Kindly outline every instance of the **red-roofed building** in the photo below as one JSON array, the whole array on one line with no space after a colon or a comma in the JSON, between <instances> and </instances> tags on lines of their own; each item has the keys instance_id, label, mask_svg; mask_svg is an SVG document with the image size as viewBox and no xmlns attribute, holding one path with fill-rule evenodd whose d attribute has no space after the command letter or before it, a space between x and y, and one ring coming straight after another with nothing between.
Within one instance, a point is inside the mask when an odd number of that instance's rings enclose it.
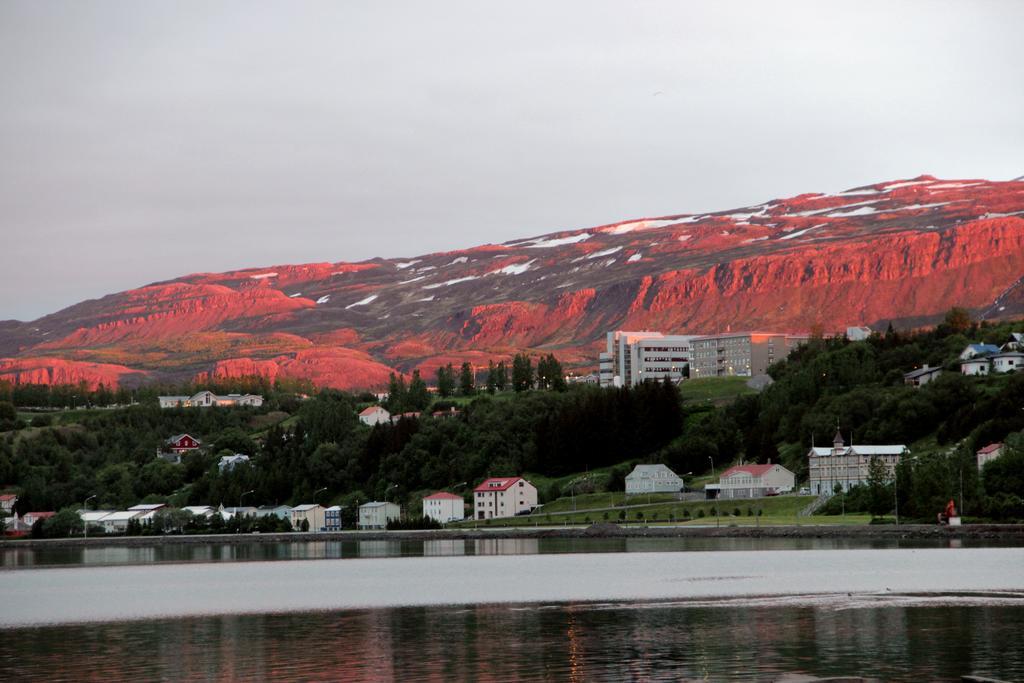
<instances>
[{"instance_id":1,"label":"red-roofed building","mask_svg":"<svg viewBox=\"0 0 1024 683\"><path fill-rule=\"evenodd\" d=\"M359 413L358 419L364 424L371 426L388 422L392 419L390 414L387 410L380 406L372 406L365 409Z\"/></svg>"},{"instance_id":2,"label":"red-roofed building","mask_svg":"<svg viewBox=\"0 0 1024 683\"><path fill-rule=\"evenodd\" d=\"M487 479L474 489L474 518L480 520L504 517L510 517L530 511L538 505L537 490L531 483L520 477L507 477L505 478L491 478Z\"/></svg>"},{"instance_id":3,"label":"red-roofed building","mask_svg":"<svg viewBox=\"0 0 1024 683\"><path fill-rule=\"evenodd\" d=\"M9 514L12 514L14 505L15 505L18 499L17 494L9 493L7 494L0 494L0 509Z\"/></svg>"},{"instance_id":4,"label":"red-roofed building","mask_svg":"<svg viewBox=\"0 0 1024 683\"><path fill-rule=\"evenodd\" d=\"M464 501L462 497L451 493L443 492L437 492L423 498L423 516L437 521L443 524L455 521L462 521L465 517Z\"/></svg>"},{"instance_id":5,"label":"red-roofed building","mask_svg":"<svg viewBox=\"0 0 1024 683\"><path fill-rule=\"evenodd\" d=\"M992 443L980 449L976 452L978 469L981 470L986 463L999 457L1002 455L1004 448L1004 443Z\"/></svg>"},{"instance_id":6,"label":"red-roofed building","mask_svg":"<svg viewBox=\"0 0 1024 683\"><path fill-rule=\"evenodd\" d=\"M22 522L30 527L38 520L44 520L54 516L57 512L53 511L42 511L40 512L28 512L23 515L21 519Z\"/></svg>"},{"instance_id":7,"label":"red-roofed building","mask_svg":"<svg viewBox=\"0 0 1024 683\"><path fill-rule=\"evenodd\" d=\"M719 497L726 499L757 498L792 491L795 485L795 474L779 464L760 464L740 465L729 468L721 476L719 482Z\"/></svg>"}]
</instances>

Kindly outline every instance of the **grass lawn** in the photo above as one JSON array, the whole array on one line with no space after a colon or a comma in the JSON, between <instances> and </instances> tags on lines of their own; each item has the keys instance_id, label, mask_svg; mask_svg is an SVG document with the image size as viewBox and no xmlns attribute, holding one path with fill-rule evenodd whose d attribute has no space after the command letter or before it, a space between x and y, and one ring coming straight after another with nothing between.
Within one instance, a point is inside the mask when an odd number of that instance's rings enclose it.
<instances>
[{"instance_id":1,"label":"grass lawn","mask_svg":"<svg viewBox=\"0 0 1024 683\"><path fill-rule=\"evenodd\" d=\"M680 394L685 404L701 404L718 405L730 402L739 396L757 392L745 384L749 378L741 377L713 377L687 380L680 384Z\"/></svg>"}]
</instances>

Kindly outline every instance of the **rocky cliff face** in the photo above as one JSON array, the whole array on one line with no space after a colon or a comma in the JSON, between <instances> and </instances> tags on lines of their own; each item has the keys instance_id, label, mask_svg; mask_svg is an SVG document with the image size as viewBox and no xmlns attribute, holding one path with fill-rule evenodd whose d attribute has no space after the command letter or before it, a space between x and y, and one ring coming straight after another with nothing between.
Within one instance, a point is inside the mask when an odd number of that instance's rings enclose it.
<instances>
[{"instance_id":1,"label":"rocky cliff face","mask_svg":"<svg viewBox=\"0 0 1024 683\"><path fill-rule=\"evenodd\" d=\"M1002 317L1024 313L1024 182L946 181L924 176L912 180L881 183L832 195L808 194L724 212L648 218L463 250L404 259L376 259L361 263L323 263L193 275L82 303L31 323L0 322L0 377L20 381L138 381L142 379L254 375L310 378L319 384L348 388L381 386L390 370L419 367L431 376L439 363L468 361L479 364L524 350L552 351L570 363L591 363L606 330L621 328L703 333L727 329L806 330L815 324L830 332L854 325L935 319L953 305L967 306L982 316Z\"/></svg>"}]
</instances>

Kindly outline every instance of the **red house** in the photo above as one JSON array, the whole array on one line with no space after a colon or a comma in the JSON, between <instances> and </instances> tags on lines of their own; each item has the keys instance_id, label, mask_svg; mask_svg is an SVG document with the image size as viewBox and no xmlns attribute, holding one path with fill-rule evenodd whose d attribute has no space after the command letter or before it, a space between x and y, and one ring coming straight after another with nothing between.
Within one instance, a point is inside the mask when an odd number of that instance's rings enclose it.
<instances>
[{"instance_id":1,"label":"red house","mask_svg":"<svg viewBox=\"0 0 1024 683\"><path fill-rule=\"evenodd\" d=\"M200 440L186 433L174 436L168 439L166 443L170 452L180 454L200 448L202 444Z\"/></svg>"}]
</instances>

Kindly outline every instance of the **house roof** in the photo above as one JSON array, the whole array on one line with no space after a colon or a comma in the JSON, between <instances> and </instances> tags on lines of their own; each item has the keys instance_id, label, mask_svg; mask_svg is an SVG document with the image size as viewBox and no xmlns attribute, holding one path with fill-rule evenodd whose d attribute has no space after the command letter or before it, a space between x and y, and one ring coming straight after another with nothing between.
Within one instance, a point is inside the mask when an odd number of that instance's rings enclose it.
<instances>
[{"instance_id":1,"label":"house roof","mask_svg":"<svg viewBox=\"0 0 1024 683\"><path fill-rule=\"evenodd\" d=\"M938 373L942 371L942 368L938 367L923 367L904 374L904 379L912 379L930 374Z\"/></svg>"},{"instance_id":2,"label":"house roof","mask_svg":"<svg viewBox=\"0 0 1024 683\"><path fill-rule=\"evenodd\" d=\"M187 433L183 433L181 434L175 435L167 439L166 443L175 443L181 440L186 437L190 438L197 443L202 443L200 439L194 437Z\"/></svg>"},{"instance_id":3,"label":"house roof","mask_svg":"<svg viewBox=\"0 0 1024 683\"><path fill-rule=\"evenodd\" d=\"M1003 444L1001 443L993 443L986 446L978 450L976 454L983 455L992 453L1002 448Z\"/></svg>"},{"instance_id":4,"label":"house roof","mask_svg":"<svg viewBox=\"0 0 1024 683\"><path fill-rule=\"evenodd\" d=\"M127 521L133 519L142 514L142 511L117 511L107 514L98 521L106 522Z\"/></svg>"},{"instance_id":5,"label":"house roof","mask_svg":"<svg viewBox=\"0 0 1024 683\"><path fill-rule=\"evenodd\" d=\"M360 416L368 416L373 414L377 412L388 412L383 407L379 406L370 406L359 413Z\"/></svg>"},{"instance_id":6,"label":"house roof","mask_svg":"<svg viewBox=\"0 0 1024 683\"><path fill-rule=\"evenodd\" d=\"M424 500L462 500L462 497L451 493L443 492L438 492L424 497Z\"/></svg>"},{"instance_id":7,"label":"house roof","mask_svg":"<svg viewBox=\"0 0 1024 683\"><path fill-rule=\"evenodd\" d=\"M887 455L900 455L909 451L905 445L855 445L857 446L844 447L842 455L862 455L866 456ZM828 447L815 447L811 450L814 456L831 456L833 449Z\"/></svg>"},{"instance_id":8,"label":"house roof","mask_svg":"<svg viewBox=\"0 0 1024 683\"><path fill-rule=\"evenodd\" d=\"M991 344L969 344L967 348L979 355L983 354L996 353L1000 351L999 347Z\"/></svg>"},{"instance_id":9,"label":"house roof","mask_svg":"<svg viewBox=\"0 0 1024 683\"><path fill-rule=\"evenodd\" d=\"M478 486L474 490L475 492L498 491L506 490L514 485L523 478L517 476L516 477L500 478L490 478L486 479Z\"/></svg>"},{"instance_id":10,"label":"house roof","mask_svg":"<svg viewBox=\"0 0 1024 683\"><path fill-rule=\"evenodd\" d=\"M311 510L315 508L320 507L319 504L300 504L290 509L294 512L303 512Z\"/></svg>"},{"instance_id":11,"label":"house roof","mask_svg":"<svg viewBox=\"0 0 1024 683\"><path fill-rule=\"evenodd\" d=\"M4 494L0 495L0 501L15 500L18 498L17 494Z\"/></svg>"},{"instance_id":12,"label":"house roof","mask_svg":"<svg viewBox=\"0 0 1024 683\"><path fill-rule=\"evenodd\" d=\"M129 507L128 510L133 511L150 511L159 509L165 507L166 505L162 503L156 503L152 504L139 504Z\"/></svg>"},{"instance_id":13,"label":"house roof","mask_svg":"<svg viewBox=\"0 0 1024 683\"><path fill-rule=\"evenodd\" d=\"M1012 357L1019 358L1024 357L1024 352L1018 351L1007 351L1001 352L991 355L990 358L999 358Z\"/></svg>"},{"instance_id":14,"label":"house roof","mask_svg":"<svg viewBox=\"0 0 1024 683\"><path fill-rule=\"evenodd\" d=\"M638 477L643 478L652 476L657 472L668 471L671 475L679 477L673 471L663 464L637 464L634 469L627 477Z\"/></svg>"},{"instance_id":15,"label":"house roof","mask_svg":"<svg viewBox=\"0 0 1024 683\"><path fill-rule=\"evenodd\" d=\"M974 364L981 364L988 365L990 362L990 358L986 356L984 357L976 357L961 361L961 366L965 365Z\"/></svg>"},{"instance_id":16,"label":"house roof","mask_svg":"<svg viewBox=\"0 0 1024 683\"><path fill-rule=\"evenodd\" d=\"M373 508L380 507L388 505L395 505L397 508L397 505L393 503L381 501L372 501L366 503L359 506L361 508Z\"/></svg>"},{"instance_id":17,"label":"house roof","mask_svg":"<svg viewBox=\"0 0 1024 683\"><path fill-rule=\"evenodd\" d=\"M748 465L740 465L734 466L722 473L721 478L729 477L735 474L744 473L757 477L761 476L776 466L773 464L752 464Z\"/></svg>"},{"instance_id":18,"label":"house roof","mask_svg":"<svg viewBox=\"0 0 1024 683\"><path fill-rule=\"evenodd\" d=\"M27 512L23 517L27 516L31 516L37 519L44 519L52 517L57 513L54 511L38 511L36 512Z\"/></svg>"}]
</instances>

